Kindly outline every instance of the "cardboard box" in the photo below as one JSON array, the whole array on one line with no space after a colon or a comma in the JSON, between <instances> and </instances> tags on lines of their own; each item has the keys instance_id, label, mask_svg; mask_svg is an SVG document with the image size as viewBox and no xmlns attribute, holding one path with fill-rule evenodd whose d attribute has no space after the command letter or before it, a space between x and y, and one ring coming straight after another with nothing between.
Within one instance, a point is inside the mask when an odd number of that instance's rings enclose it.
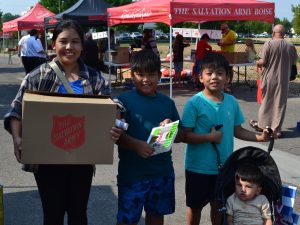
<instances>
[{"instance_id":1,"label":"cardboard box","mask_svg":"<svg viewBox=\"0 0 300 225\"><path fill-rule=\"evenodd\" d=\"M237 64L248 63L249 61L248 57L248 53L246 52L220 52L228 61L231 64Z\"/></svg>"},{"instance_id":2,"label":"cardboard box","mask_svg":"<svg viewBox=\"0 0 300 225\"><path fill-rule=\"evenodd\" d=\"M115 63L120 64L125 63L129 63L129 57L130 59L129 51L128 47L118 47L117 51L115 52L110 53L112 54L112 62Z\"/></svg>"},{"instance_id":3,"label":"cardboard box","mask_svg":"<svg viewBox=\"0 0 300 225\"><path fill-rule=\"evenodd\" d=\"M114 144L110 137L110 131L115 122L116 106L111 99L107 97L70 94L62 94L35 92L24 93L23 103L22 140L22 163L31 164L112 164L113 160Z\"/></svg>"}]
</instances>

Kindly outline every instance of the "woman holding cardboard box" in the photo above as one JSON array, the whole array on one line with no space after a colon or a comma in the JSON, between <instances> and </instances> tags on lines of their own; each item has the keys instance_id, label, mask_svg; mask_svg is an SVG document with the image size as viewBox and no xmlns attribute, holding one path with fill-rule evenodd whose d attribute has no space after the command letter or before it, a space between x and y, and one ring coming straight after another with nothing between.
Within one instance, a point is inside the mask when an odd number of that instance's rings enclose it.
<instances>
[{"instance_id":1,"label":"woman holding cardboard box","mask_svg":"<svg viewBox=\"0 0 300 225\"><path fill-rule=\"evenodd\" d=\"M22 101L25 90L43 91L47 92L66 93L72 92L76 94L97 95L106 94L108 90L103 77L96 71L88 67L81 61L80 56L83 49L84 35L79 25L75 21L67 20L58 24L55 29L53 34L52 43L57 55L52 62L43 64L38 68L34 70L25 77L15 98L12 103L11 109L5 116L4 124L6 129L11 133L13 140L16 159L21 163L21 157L22 149L21 145L22 137L21 129L22 125ZM44 215L44 225L64 225L64 214L68 213L68 225L87 225L87 207L94 169L94 165L24 165L24 170L33 172L36 180L42 203ZM118 140L118 133L112 129L112 138Z\"/></svg>"}]
</instances>

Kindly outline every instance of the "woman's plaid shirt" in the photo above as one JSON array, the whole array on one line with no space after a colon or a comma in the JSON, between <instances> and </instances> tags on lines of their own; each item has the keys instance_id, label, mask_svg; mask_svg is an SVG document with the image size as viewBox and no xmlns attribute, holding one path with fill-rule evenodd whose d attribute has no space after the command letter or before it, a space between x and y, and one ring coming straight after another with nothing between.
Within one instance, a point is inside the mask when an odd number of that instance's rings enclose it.
<instances>
[{"instance_id":1,"label":"woman's plaid shirt","mask_svg":"<svg viewBox=\"0 0 300 225\"><path fill-rule=\"evenodd\" d=\"M39 91L53 92L57 92L62 83L56 74L49 65L48 63L45 63L28 74L26 76L23 80L21 84L18 92L16 96L11 105L9 112L5 115L4 119L4 123L5 129L10 132L9 121L10 117L14 117L20 120L22 119L22 104L23 96L26 90ZM101 75L101 74L92 69L88 67L79 59L80 71L79 78L82 82L83 90L83 94L90 95L109 95L109 88L106 81ZM57 59L54 59L57 64L63 72L62 67Z\"/></svg>"}]
</instances>

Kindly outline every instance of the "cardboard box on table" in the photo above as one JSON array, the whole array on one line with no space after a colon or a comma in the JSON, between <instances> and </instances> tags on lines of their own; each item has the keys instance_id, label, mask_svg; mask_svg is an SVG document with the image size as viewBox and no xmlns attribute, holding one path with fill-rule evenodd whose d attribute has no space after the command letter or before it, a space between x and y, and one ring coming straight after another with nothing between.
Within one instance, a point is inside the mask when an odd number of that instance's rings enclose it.
<instances>
[{"instance_id":1,"label":"cardboard box on table","mask_svg":"<svg viewBox=\"0 0 300 225\"><path fill-rule=\"evenodd\" d=\"M111 53L112 55L112 62L114 63L121 64L125 63L129 63L130 54L129 53L129 48L127 47L118 47L118 49L116 51Z\"/></svg>"},{"instance_id":2,"label":"cardboard box on table","mask_svg":"<svg viewBox=\"0 0 300 225\"><path fill-rule=\"evenodd\" d=\"M246 52L218 52L223 55L224 55L224 56L227 60L229 63L230 64L239 64L248 63L249 61L248 57L248 53Z\"/></svg>"},{"instance_id":3,"label":"cardboard box on table","mask_svg":"<svg viewBox=\"0 0 300 225\"><path fill-rule=\"evenodd\" d=\"M24 94L23 101L22 136L22 154L21 161L25 164L113 164L113 154L114 144L110 137L110 129L115 124L116 106L110 98L102 96L96 96L69 94L62 94L35 92L29 92Z\"/></svg>"}]
</instances>

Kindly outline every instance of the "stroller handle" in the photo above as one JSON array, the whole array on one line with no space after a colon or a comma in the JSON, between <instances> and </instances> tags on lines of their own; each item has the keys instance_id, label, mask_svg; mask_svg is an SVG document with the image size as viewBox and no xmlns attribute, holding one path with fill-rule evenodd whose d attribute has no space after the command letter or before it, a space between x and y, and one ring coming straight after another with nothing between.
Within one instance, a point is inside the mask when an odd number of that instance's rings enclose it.
<instances>
[{"instance_id":1,"label":"stroller handle","mask_svg":"<svg viewBox=\"0 0 300 225\"><path fill-rule=\"evenodd\" d=\"M217 145L214 143L212 143L214 149L216 153L217 159L217 167L219 171L221 170L222 166L223 166L221 162L220 155ZM214 127L215 129L216 130L220 130L223 126L223 124L219 124Z\"/></svg>"},{"instance_id":2,"label":"stroller handle","mask_svg":"<svg viewBox=\"0 0 300 225\"><path fill-rule=\"evenodd\" d=\"M268 126L265 128L268 130L270 137L270 142L268 148L268 153L270 156L270 154L273 149L274 143L274 139L273 130Z\"/></svg>"}]
</instances>

